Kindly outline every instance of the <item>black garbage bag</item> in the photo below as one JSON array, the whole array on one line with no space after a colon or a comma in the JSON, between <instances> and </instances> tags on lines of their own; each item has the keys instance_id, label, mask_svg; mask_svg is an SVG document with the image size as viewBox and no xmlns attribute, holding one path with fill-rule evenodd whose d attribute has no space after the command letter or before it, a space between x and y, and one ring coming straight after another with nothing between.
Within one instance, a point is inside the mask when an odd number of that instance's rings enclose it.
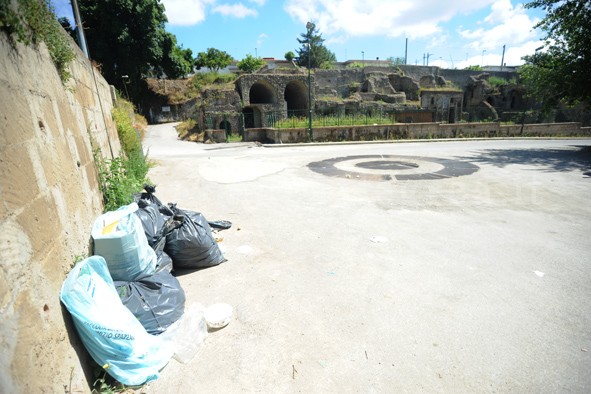
<instances>
[{"instance_id":1,"label":"black garbage bag","mask_svg":"<svg viewBox=\"0 0 591 394\"><path fill-rule=\"evenodd\" d=\"M223 220L219 220L217 221L208 221L208 223L212 229L214 228L218 230L226 230L231 228L232 224L230 221Z\"/></svg>"},{"instance_id":2,"label":"black garbage bag","mask_svg":"<svg viewBox=\"0 0 591 394\"><path fill-rule=\"evenodd\" d=\"M197 212L187 211L177 208L175 204L169 204L169 208L175 214L174 219L182 221L182 225L174 229L167 235L164 250L172 259L174 268L202 268L214 266L226 261L217 244L212 234L211 228L203 215Z\"/></svg>"},{"instance_id":3,"label":"black garbage bag","mask_svg":"<svg viewBox=\"0 0 591 394\"><path fill-rule=\"evenodd\" d=\"M157 262L155 270L156 274L158 272L165 271L171 273L173 269L173 264L172 260L168 254L167 255L162 248L162 250L156 252L157 258Z\"/></svg>"},{"instance_id":4,"label":"black garbage bag","mask_svg":"<svg viewBox=\"0 0 591 394\"><path fill-rule=\"evenodd\" d=\"M161 271L152 275L144 277L133 282L115 281L114 283L122 302L140 322L148 333L155 335L161 334L172 324L178 320L184 313L185 299L185 293L177 279L171 274L165 271Z\"/></svg>"},{"instance_id":5,"label":"black garbage bag","mask_svg":"<svg viewBox=\"0 0 591 394\"><path fill-rule=\"evenodd\" d=\"M139 209L135 213L140 219L149 245L154 248L154 246L163 236L162 232L168 217L160 213L158 205L147 200L143 199L139 199L137 202Z\"/></svg>"},{"instance_id":6,"label":"black garbage bag","mask_svg":"<svg viewBox=\"0 0 591 394\"><path fill-rule=\"evenodd\" d=\"M154 204L163 216L171 217L174 215L167 206L160 201L155 195L156 187L155 185L144 184L144 192L140 193L134 194L134 201L141 207L139 203L143 201L144 204Z\"/></svg>"}]
</instances>

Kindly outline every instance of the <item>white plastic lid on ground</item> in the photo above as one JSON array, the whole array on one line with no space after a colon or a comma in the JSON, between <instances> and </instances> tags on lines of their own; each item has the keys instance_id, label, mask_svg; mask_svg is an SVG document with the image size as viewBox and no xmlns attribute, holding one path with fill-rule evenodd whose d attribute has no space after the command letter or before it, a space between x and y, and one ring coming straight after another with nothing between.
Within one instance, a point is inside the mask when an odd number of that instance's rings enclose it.
<instances>
[{"instance_id":1,"label":"white plastic lid on ground","mask_svg":"<svg viewBox=\"0 0 591 394\"><path fill-rule=\"evenodd\" d=\"M223 303L216 303L206 308L204 312L204 316L206 321L209 328L214 329L225 327L231 320L233 312L233 309L231 305Z\"/></svg>"}]
</instances>

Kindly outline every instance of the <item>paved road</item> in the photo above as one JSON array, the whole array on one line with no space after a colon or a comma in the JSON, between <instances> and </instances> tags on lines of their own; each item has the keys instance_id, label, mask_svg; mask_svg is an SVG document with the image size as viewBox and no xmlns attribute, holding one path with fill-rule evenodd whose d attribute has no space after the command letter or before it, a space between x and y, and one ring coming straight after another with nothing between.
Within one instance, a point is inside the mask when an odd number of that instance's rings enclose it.
<instances>
[{"instance_id":1,"label":"paved road","mask_svg":"<svg viewBox=\"0 0 591 394\"><path fill-rule=\"evenodd\" d=\"M170 124L150 127L145 144L157 165L149 172L161 200L203 212L209 220L224 219L234 223L221 242L228 263L179 277L189 300L206 304L225 301L235 307L234 320L226 328L210 334L203 349L189 365L172 361L148 388L150 393L239 392L289 393L428 392L591 392L591 172L591 140L510 140L267 147L245 144L205 145L178 141Z\"/></svg>"}]
</instances>

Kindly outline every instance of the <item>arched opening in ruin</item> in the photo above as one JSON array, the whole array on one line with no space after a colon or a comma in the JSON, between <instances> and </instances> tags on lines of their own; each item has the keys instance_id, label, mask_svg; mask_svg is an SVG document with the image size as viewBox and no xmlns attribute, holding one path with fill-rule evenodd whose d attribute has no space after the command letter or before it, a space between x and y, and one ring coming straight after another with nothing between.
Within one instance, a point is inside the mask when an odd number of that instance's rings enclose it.
<instances>
[{"instance_id":1,"label":"arched opening in ruin","mask_svg":"<svg viewBox=\"0 0 591 394\"><path fill-rule=\"evenodd\" d=\"M287 104L288 117L295 116L304 116L308 108L308 88L303 81L291 81L286 85L284 93L284 98Z\"/></svg>"},{"instance_id":2,"label":"arched opening in ruin","mask_svg":"<svg viewBox=\"0 0 591 394\"><path fill-rule=\"evenodd\" d=\"M276 104L276 99L274 89L270 83L266 81L258 81L252 85L249 92L249 100L251 104Z\"/></svg>"},{"instance_id":3,"label":"arched opening in ruin","mask_svg":"<svg viewBox=\"0 0 591 394\"><path fill-rule=\"evenodd\" d=\"M495 106L495 101L493 97L489 97L485 100L493 107Z\"/></svg>"},{"instance_id":4,"label":"arched opening in ruin","mask_svg":"<svg viewBox=\"0 0 591 394\"><path fill-rule=\"evenodd\" d=\"M228 133L231 133L231 125L229 121L225 120L224 120L220 122L219 127L220 130L224 130Z\"/></svg>"},{"instance_id":5,"label":"arched opening in ruin","mask_svg":"<svg viewBox=\"0 0 591 394\"><path fill-rule=\"evenodd\" d=\"M252 107L246 107L243 109L244 127L245 129L250 128L258 128L262 127L262 121L261 112L258 108Z\"/></svg>"}]
</instances>

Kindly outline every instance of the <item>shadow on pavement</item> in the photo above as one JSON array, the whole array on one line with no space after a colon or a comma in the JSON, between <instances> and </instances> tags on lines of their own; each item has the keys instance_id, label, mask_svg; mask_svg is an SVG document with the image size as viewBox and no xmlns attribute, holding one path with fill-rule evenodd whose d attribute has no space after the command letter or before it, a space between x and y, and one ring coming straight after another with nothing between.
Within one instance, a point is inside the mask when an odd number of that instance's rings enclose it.
<instances>
[{"instance_id":1,"label":"shadow on pavement","mask_svg":"<svg viewBox=\"0 0 591 394\"><path fill-rule=\"evenodd\" d=\"M583 172L584 177L591 177L591 146L573 146L577 149L501 149L483 150L471 156L465 156L460 158L471 162L489 164L501 168L512 164L516 164L534 166L539 166L541 171L552 172L565 172L578 170Z\"/></svg>"}]
</instances>

